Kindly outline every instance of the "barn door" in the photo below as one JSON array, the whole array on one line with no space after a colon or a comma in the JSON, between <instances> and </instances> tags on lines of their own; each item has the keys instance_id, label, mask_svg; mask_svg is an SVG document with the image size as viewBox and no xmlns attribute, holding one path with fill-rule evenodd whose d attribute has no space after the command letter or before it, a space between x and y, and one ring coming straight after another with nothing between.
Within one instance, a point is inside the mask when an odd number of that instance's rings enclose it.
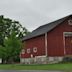
<instances>
[{"instance_id":1,"label":"barn door","mask_svg":"<svg viewBox=\"0 0 72 72\"><path fill-rule=\"evenodd\" d=\"M72 55L72 36L68 37L70 36L66 37L65 38L65 47L66 55Z\"/></svg>"}]
</instances>

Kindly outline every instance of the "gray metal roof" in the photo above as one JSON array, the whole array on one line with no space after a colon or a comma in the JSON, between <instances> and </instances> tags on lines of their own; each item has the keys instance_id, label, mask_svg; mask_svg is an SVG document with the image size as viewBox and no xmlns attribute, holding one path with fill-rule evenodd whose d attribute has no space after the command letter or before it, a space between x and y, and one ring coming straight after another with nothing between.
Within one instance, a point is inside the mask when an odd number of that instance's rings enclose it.
<instances>
[{"instance_id":1,"label":"gray metal roof","mask_svg":"<svg viewBox=\"0 0 72 72\"><path fill-rule=\"evenodd\" d=\"M65 19L66 19L71 15L65 17L55 21L41 26L37 28L37 29L33 31L22 39L23 41L34 37L39 36L46 33L47 32L51 31L53 29L58 25L62 23Z\"/></svg>"}]
</instances>

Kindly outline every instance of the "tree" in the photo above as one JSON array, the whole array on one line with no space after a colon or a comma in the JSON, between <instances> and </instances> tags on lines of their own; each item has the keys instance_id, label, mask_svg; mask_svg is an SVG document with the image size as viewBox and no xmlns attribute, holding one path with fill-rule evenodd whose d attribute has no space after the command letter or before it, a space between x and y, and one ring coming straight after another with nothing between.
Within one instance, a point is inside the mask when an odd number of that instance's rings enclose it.
<instances>
[{"instance_id":1,"label":"tree","mask_svg":"<svg viewBox=\"0 0 72 72\"><path fill-rule=\"evenodd\" d=\"M11 35L12 31L14 31L16 35L16 37L21 38L25 36L25 35L29 33L27 29L24 27L22 27L22 26L19 22L8 18L4 18L4 16L2 14L0 17L0 45L4 46L4 39L9 37Z\"/></svg>"},{"instance_id":2,"label":"tree","mask_svg":"<svg viewBox=\"0 0 72 72\"><path fill-rule=\"evenodd\" d=\"M21 42L16 36L16 33L14 32L12 32L10 37L6 39L5 39L4 43L5 47L0 47L0 56L3 60L4 62L8 63L12 63L17 59L19 59L20 52L21 50L21 45L22 47Z\"/></svg>"},{"instance_id":3,"label":"tree","mask_svg":"<svg viewBox=\"0 0 72 72\"><path fill-rule=\"evenodd\" d=\"M22 39L22 37L23 37L29 33L29 31L24 27L22 27L22 26L19 22L8 18L4 18L4 17L2 14L0 17L0 58L2 58L3 62L9 62L7 63L11 62L10 63L15 61L15 60L19 59L19 56L21 47L21 43L20 39Z\"/></svg>"}]
</instances>

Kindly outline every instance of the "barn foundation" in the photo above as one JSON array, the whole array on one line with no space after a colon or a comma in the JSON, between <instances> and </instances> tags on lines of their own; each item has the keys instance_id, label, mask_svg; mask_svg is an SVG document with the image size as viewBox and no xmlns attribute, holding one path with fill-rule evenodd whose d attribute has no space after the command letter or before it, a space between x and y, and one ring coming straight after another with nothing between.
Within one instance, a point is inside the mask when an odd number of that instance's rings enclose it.
<instances>
[{"instance_id":1,"label":"barn foundation","mask_svg":"<svg viewBox=\"0 0 72 72\"><path fill-rule=\"evenodd\" d=\"M20 63L25 64L48 64L57 63L63 60L63 57L51 57L41 56L37 56L33 58L22 58L20 59Z\"/></svg>"}]
</instances>

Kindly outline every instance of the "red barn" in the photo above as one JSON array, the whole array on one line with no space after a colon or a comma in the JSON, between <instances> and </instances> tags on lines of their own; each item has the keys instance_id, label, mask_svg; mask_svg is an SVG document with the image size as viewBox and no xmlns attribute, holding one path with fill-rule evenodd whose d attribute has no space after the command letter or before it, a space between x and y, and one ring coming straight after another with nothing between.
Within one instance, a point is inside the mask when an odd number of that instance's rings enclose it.
<instances>
[{"instance_id":1,"label":"red barn","mask_svg":"<svg viewBox=\"0 0 72 72\"><path fill-rule=\"evenodd\" d=\"M25 37L23 38L24 48L25 49L22 49L21 55L21 59L20 57L22 63L42 63L55 62L60 61L62 60L64 56L68 56L72 55L72 15L68 15L70 16L67 16L58 20L55 21L42 26L41 26Z\"/></svg>"}]
</instances>

